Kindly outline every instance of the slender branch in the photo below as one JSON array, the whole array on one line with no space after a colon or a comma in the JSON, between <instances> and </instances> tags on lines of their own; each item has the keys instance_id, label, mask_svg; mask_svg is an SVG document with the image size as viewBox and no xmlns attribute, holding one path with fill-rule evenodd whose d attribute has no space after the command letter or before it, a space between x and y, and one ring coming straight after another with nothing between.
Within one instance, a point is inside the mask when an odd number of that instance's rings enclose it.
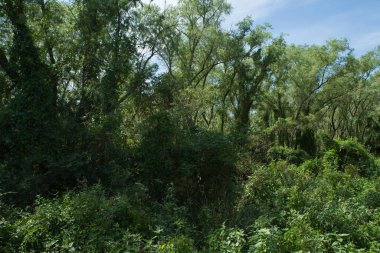
<instances>
[{"instance_id":1,"label":"slender branch","mask_svg":"<svg viewBox=\"0 0 380 253\"><path fill-rule=\"evenodd\" d=\"M0 48L0 66L8 76L14 84L18 78L18 75L14 68L13 69L5 54L4 50Z\"/></svg>"}]
</instances>

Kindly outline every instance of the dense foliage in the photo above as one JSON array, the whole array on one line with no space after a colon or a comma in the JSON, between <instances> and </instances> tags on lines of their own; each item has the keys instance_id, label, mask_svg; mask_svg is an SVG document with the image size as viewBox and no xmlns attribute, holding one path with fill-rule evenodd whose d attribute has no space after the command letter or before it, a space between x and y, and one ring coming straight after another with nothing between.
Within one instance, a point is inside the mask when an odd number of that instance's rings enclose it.
<instances>
[{"instance_id":1,"label":"dense foliage","mask_svg":"<svg viewBox=\"0 0 380 253\"><path fill-rule=\"evenodd\" d=\"M226 0L180 0L178 5L162 10L152 3L143 3L137 0L31 0L0 0L0 252L325 252L380 252L380 47L358 58L346 40L331 40L322 45L288 45L282 37L273 37L269 25L255 25L251 18L245 18L230 30L223 28L223 19L231 10Z\"/></svg>"}]
</instances>

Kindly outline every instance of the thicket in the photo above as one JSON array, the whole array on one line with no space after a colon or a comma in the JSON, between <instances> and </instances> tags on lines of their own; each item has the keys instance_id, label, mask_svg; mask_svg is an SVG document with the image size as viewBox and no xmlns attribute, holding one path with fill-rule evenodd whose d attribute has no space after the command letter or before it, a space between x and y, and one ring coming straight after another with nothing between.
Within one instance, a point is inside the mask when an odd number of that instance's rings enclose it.
<instances>
[{"instance_id":1,"label":"thicket","mask_svg":"<svg viewBox=\"0 0 380 253\"><path fill-rule=\"evenodd\" d=\"M0 8L0 252L335 252L380 252L380 48L357 58L346 40L331 40L322 45L287 45L283 37L272 37L269 25L255 25L251 18L245 18L230 30L223 29L222 20L230 11L230 5L223 0L181 0L177 6L162 10L152 4L129 0L32 1L1 0Z\"/></svg>"}]
</instances>

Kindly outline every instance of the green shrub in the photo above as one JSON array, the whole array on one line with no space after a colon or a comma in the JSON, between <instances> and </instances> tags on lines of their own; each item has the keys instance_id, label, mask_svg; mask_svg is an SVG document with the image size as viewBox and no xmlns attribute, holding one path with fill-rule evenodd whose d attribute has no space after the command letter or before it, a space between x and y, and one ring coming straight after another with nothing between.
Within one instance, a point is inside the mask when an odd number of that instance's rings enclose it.
<instances>
[{"instance_id":1,"label":"green shrub","mask_svg":"<svg viewBox=\"0 0 380 253\"><path fill-rule=\"evenodd\" d=\"M270 161L273 161L284 160L291 164L294 164L299 165L309 159L310 159L310 157L305 151L298 149L293 149L288 147L280 146L275 146L268 150L267 156Z\"/></svg>"},{"instance_id":2,"label":"green shrub","mask_svg":"<svg viewBox=\"0 0 380 253\"><path fill-rule=\"evenodd\" d=\"M142 132L142 140L136 152L135 163L137 163L137 175L148 187L150 191L150 195L153 199L160 200L165 197L166 191L174 184L176 197L184 201L191 200L199 203L206 195L208 200L212 201L231 191L227 191L233 183L235 171L236 154L232 142L225 136L219 133L199 129L189 132L181 129L174 123L175 121L169 113L159 113L149 118L147 122L147 126ZM220 184L223 184L226 191L221 191Z\"/></svg>"},{"instance_id":3,"label":"green shrub","mask_svg":"<svg viewBox=\"0 0 380 253\"><path fill-rule=\"evenodd\" d=\"M196 252L194 245L193 240L187 237L183 236L178 236L180 237L175 237L170 239L167 243L163 243L158 246L158 252L161 253L191 253Z\"/></svg>"},{"instance_id":4,"label":"green shrub","mask_svg":"<svg viewBox=\"0 0 380 253\"><path fill-rule=\"evenodd\" d=\"M235 165L236 157L236 153L231 142L224 136L220 134L201 130L187 137L182 149L182 159L180 167L181 175L186 176L187 182L181 180L176 184L177 190L181 190L182 198L189 198L198 201L206 197L210 201L218 200L221 196L228 197L233 190L234 177L236 173ZM219 187L223 184L223 188Z\"/></svg>"},{"instance_id":5,"label":"green shrub","mask_svg":"<svg viewBox=\"0 0 380 253\"><path fill-rule=\"evenodd\" d=\"M323 165L326 170L336 170L338 167L339 160L336 150L332 149L325 152L323 158Z\"/></svg>"},{"instance_id":6,"label":"green shrub","mask_svg":"<svg viewBox=\"0 0 380 253\"><path fill-rule=\"evenodd\" d=\"M175 154L178 149L178 143L179 135L171 115L167 113L159 113L149 117L142 127L142 139L136 151L134 162L137 166L136 171L139 180L149 187L149 195L156 199L163 198L167 189L167 185L172 181L173 176L177 173L176 168L177 164Z\"/></svg>"},{"instance_id":7,"label":"green shrub","mask_svg":"<svg viewBox=\"0 0 380 253\"><path fill-rule=\"evenodd\" d=\"M14 221L16 220L19 215L19 210L15 208L12 208L4 203L2 200L2 198L5 194L0 193L0 252L17 252L15 249L15 245L17 245L18 241L14 236L16 229L13 225Z\"/></svg>"},{"instance_id":8,"label":"green shrub","mask_svg":"<svg viewBox=\"0 0 380 253\"><path fill-rule=\"evenodd\" d=\"M324 167L328 169L337 169L352 174L358 174L367 177L376 176L380 174L380 167L376 159L363 145L352 139L347 140L337 140L336 143L335 148L325 152L323 159Z\"/></svg>"},{"instance_id":9,"label":"green shrub","mask_svg":"<svg viewBox=\"0 0 380 253\"><path fill-rule=\"evenodd\" d=\"M314 175L318 175L323 169L323 161L320 159L315 159L311 160L307 160L300 165L300 169L303 170L308 171L314 174Z\"/></svg>"},{"instance_id":10,"label":"green shrub","mask_svg":"<svg viewBox=\"0 0 380 253\"><path fill-rule=\"evenodd\" d=\"M242 229L234 228L228 228L223 224L220 228L216 230L210 235L209 240L209 252L216 252L233 253L237 253L242 252L246 240L244 231Z\"/></svg>"},{"instance_id":11,"label":"green shrub","mask_svg":"<svg viewBox=\"0 0 380 253\"><path fill-rule=\"evenodd\" d=\"M278 227L274 226L273 227L267 228L266 227L262 228L258 227L248 239L248 252L266 253L267 252L279 252L283 251L282 232L283 231L280 231Z\"/></svg>"},{"instance_id":12,"label":"green shrub","mask_svg":"<svg viewBox=\"0 0 380 253\"><path fill-rule=\"evenodd\" d=\"M148 218L143 210L138 210L132 207L127 197L123 196L107 197L101 187L97 187L88 189L78 194L72 193L68 193L64 197L49 201L44 199L38 199L35 211L30 215L26 215L13 224L17 229L16 236L22 241L16 251L23 252L121 252L120 248L130 252L136 252L140 249L141 239L137 232L146 230Z\"/></svg>"},{"instance_id":13,"label":"green shrub","mask_svg":"<svg viewBox=\"0 0 380 253\"><path fill-rule=\"evenodd\" d=\"M369 152L363 145L354 140L350 139L351 140L338 141L339 147L338 153L339 157L339 168L344 170L350 165L351 165L357 168L358 172L361 176L374 176L380 174L380 168L376 162L375 157L371 154Z\"/></svg>"}]
</instances>

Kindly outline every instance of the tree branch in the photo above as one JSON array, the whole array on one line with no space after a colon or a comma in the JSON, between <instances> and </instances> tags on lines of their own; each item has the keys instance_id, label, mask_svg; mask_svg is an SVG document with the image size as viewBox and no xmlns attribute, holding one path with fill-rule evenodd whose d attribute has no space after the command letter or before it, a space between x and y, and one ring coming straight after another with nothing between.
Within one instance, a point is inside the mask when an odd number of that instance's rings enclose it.
<instances>
[{"instance_id":1,"label":"tree branch","mask_svg":"<svg viewBox=\"0 0 380 253\"><path fill-rule=\"evenodd\" d=\"M13 69L6 56L4 50L0 48L0 65L1 67L11 80L14 84L18 78L18 76L17 72Z\"/></svg>"}]
</instances>

